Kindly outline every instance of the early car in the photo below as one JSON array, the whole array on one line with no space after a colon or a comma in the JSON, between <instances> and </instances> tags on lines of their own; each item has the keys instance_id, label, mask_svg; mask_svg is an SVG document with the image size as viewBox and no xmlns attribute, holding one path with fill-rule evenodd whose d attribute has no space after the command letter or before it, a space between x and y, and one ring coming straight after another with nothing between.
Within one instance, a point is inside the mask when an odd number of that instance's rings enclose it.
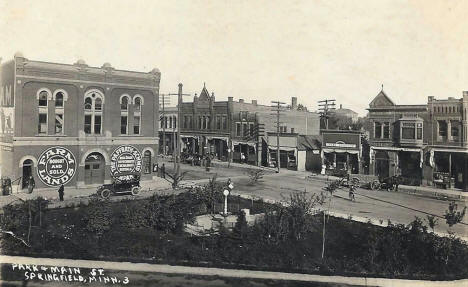
<instances>
[{"instance_id":1,"label":"early car","mask_svg":"<svg viewBox=\"0 0 468 287\"><path fill-rule=\"evenodd\" d=\"M140 186L140 174L134 173L127 174L123 174L115 175L111 184L105 184L98 187L97 192L98 195L106 200L112 194L121 194L130 193L133 195L137 195L140 191L141 187Z\"/></svg>"}]
</instances>

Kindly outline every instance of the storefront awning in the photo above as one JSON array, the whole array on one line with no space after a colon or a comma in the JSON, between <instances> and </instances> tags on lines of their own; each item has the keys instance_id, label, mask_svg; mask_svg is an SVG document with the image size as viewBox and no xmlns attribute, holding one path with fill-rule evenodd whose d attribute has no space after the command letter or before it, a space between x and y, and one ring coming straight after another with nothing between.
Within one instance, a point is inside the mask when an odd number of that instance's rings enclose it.
<instances>
[{"instance_id":1,"label":"storefront awning","mask_svg":"<svg viewBox=\"0 0 468 287\"><path fill-rule=\"evenodd\" d=\"M321 150L325 153L344 153L355 154L359 155L360 154L359 150L350 150L334 148L324 148Z\"/></svg>"},{"instance_id":2,"label":"storefront awning","mask_svg":"<svg viewBox=\"0 0 468 287\"><path fill-rule=\"evenodd\" d=\"M384 150L391 151L397 151L414 152L420 152L423 150L419 148L408 148L390 147L371 147L371 149L375 150L379 150L386 151Z\"/></svg>"},{"instance_id":3,"label":"storefront awning","mask_svg":"<svg viewBox=\"0 0 468 287\"><path fill-rule=\"evenodd\" d=\"M198 136L190 135L185 135L181 134L180 137L183 138L196 138L194 139L198 138Z\"/></svg>"},{"instance_id":4,"label":"storefront awning","mask_svg":"<svg viewBox=\"0 0 468 287\"><path fill-rule=\"evenodd\" d=\"M431 148L431 151L438 152L456 153L468 153L468 150L461 150L447 149L435 148Z\"/></svg>"},{"instance_id":5,"label":"storefront awning","mask_svg":"<svg viewBox=\"0 0 468 287\"><path fill-rule=\"evenodd\" d=\"M296 151L296 148L294 147L288 147L280 146L280 150L283 151ZM277 149L277 147L275 146L269 146L269 149L272 151L276 151Z\"/></svg>"},{"instance_id":6,"label":"storefront awning","mask_svg":"<svg viewBox=\"0 0 468 287\"><path fill-rule=\"evenodd\" d=\"M239 141L234 141L233 139L232 144L233 146L242 144L251 146L256 147L256 142Z\"/></svg>"}]
</instances>

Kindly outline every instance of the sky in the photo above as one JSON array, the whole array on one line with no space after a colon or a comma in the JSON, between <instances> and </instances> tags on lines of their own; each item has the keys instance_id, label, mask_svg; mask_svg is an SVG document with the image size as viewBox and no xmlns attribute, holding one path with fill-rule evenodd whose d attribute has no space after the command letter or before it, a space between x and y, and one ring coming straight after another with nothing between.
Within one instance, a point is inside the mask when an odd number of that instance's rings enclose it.
<instances>
[{"instance_id":1,"label":"sky","mask_svg":"<svg viewBox=\"0 0 468 287\"><path fill-rule=\"evenodd\" d=\"M335 99L337 103L365 115L369 102L381 91L381 85L388 96L398 104L425 104L429 95L436 98L461 97L463 90L468 90L467 56L468 46L468 22L465 15L468 10L468 1L449 1L427 0L420 1L378 0L341 1L337 0L319 1L206 1L202 0L182 1L119 1L56 0L16 1L0 1L0 56L4 61L12 58L18 50L28 59L72 64L81 58L90 66L102 66L106 61L118 69L150 72L155 67L161 71L160 93L176 93L178 83L184 83L184 93L199 94L205 82L210 93L214 92L217 100L235 99L258 100L259 104L269 104L273 99L289 103L292 96L311 110L318 109L317 100Z\"/></svg>"}]
</instances>

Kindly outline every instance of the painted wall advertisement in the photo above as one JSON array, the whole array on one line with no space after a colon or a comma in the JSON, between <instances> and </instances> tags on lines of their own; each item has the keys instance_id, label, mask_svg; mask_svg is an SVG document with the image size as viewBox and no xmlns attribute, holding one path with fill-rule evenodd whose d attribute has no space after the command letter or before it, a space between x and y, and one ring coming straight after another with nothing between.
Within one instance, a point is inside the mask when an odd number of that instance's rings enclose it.
<instances>
[{"instance_id":1,"label":"painted wall advertisement","mask_svg":"<svg viewBox=\"0 0 468 287\"><path fill-rule=\"evenodd\" d=\"M76 161L74 156L68 149L61 147L51 147L43 152L40 156L38 160L37 168L37 172L38 176L42 182L48 186L54 187L59 186L62 184L66 184L71 181L76 171Z\"/></svg>"},{"instance_id":2,"label":"painted wall advertisement","mask_svg":"<svg viewBox=\"0 0 468 287\"><path fill-rule=\"evenodd\" d=\"M122 145L115 149L111 156L111 165L110 169L112 177L117 177L121 178L121 174L137 173L141 173L142 165L142 157L140 152L135 147L127 145Z\"/></svg>"}]
</instances>

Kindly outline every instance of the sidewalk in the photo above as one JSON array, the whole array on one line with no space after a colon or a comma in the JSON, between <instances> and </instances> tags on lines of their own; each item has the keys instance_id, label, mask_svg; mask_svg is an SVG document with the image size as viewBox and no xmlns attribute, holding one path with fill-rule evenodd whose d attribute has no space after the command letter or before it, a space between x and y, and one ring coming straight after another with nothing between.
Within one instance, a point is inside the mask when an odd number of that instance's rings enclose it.
<instances>
[{"instance_id":1,"label":"sidewalk","mask_svg":"<svg viewBox=\"0 0 468 287\"><path fill-rule=\"evenodd\" d=\"M16 201L22 201L27 200L34 199L40 196L48 200L57 201L57 204L52 204L59 206L65 205L67 201L80 198L87 198L92 195L96 193L96 187L85 188L65 187L64 202L65 203L59 204L58 198L58 188L50 188L36 189L30 194L25 191L12 194L13 195L0 196L0 207L2 207ZM142 181L140 182L141 186L141 192L144 193L150 191L160 191L172 189L170 182L164 179L160 178L155 178L157 179Z\"/></svg>"},{"instance_id":2,"label":"sidewalk","mask_svg":"<svg viewBox=\"0 0 468 287\"><path fill-rule=\"evenodd\" d=\"M399 189L398 192L403 192L403 193L419 195L419 196L448 199L455 199L464 200L464 201L468 200L468 192L464 192L460 190L446 189L441 189L429 186L417 186L399 185ZM339 180L339 177L317 174L312 174L308 173L309 174L305 176L310 180L329 181Z\"/></svg>"}]
</instances>

